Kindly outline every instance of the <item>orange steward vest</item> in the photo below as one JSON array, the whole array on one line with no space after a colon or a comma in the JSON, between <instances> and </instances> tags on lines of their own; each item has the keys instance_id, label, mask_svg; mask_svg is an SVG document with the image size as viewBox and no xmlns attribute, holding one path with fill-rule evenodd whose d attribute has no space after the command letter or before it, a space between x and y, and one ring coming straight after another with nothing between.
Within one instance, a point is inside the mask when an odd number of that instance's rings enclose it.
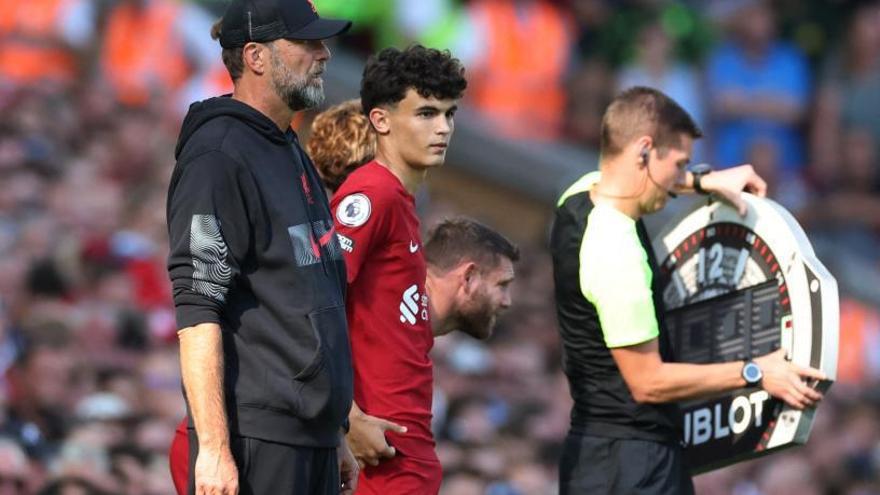
<instances>
[{"instance_id":1,"label":"orange steward vest","mask_svg":"<svg viewBox=\"0 0 880 495\"><path fill-rule=\"evenodd\" d=\"M175 31L175 25L179 15L179 8L175 3L163 0L155 0L147 3L146 7L139 8L125 3L113 9L108 18L102 51L102 68L104 76L120 102L134 106L144 105L154 97L166 95L180 88L190 75L190 66L186 58L184 43Z\"/></svg>"},{"instance_id":2,"label":"orange steward vest","mask_svg":"<svg viewBox=\"0 0 880 495\"><path fill-rule=\"evenodd\" d=\"M559 9L544 1L537 1L523 8L527 9L521 16L510 0L486 0L474 4L475 13L484 20L485 38L488 45L485 55L470 77L468 93L474 105L491 119L502 132L510 136L545 140L560 137L566 101L563 80L571 49L570 22Z\"/></svg>"},{"instance_id":3,"label":"orange steward vest","mask_svg":"<svg viewBox=\"0 0 880 495\"><path fill-rule=\"evenodd\" d=\"M77 71L77 61L75 56L65 45L58 31L60 18L68 0L0 0L0 79L6 79L23 85L40 81L69 82L75 78Z\"/></svg>"},{"instance_id":4,"label":"orange steward vest","mask_svg":"<svg viewBox=\"0 0 880 495\"><path fill-rule=\"evenodd\" d=\"M871 372L868 360L868 354L874 344L871 334L877 332L880 327L880 316L875 310L856 301L841 297L840 304L840 327L837 378L841 383L864 384L871 378Z\"/></svg>"}]
</instances>

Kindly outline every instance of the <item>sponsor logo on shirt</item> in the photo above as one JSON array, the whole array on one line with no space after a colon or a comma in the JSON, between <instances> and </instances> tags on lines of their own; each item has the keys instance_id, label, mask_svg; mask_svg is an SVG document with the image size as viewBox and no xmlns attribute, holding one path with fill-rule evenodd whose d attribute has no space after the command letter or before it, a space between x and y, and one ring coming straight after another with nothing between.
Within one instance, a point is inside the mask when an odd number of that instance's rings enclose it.
<instances>
[{"instance_id":1,"label":"sponsor logo on shirt","mask_svg":"<svg viewBox=\"0 0 880 495\"><path fill-rule=\"evenodd\" d=\"M429 316L428 309L428 297L424 294L419 294L417 284L413 284L404 291L401 302L399 307L400 311L400 319L401 323L408 323L411 325L415 325L420 317L423 320L428 320Z\"/></svg>"},{"instance_id":2,"label":"sponsor logo on shirt","mask_svg":"<svg viewBox=\"0 0 880 495\"><path fill-rule=\"evenodd\" d=\"M357 193L346 196L339 204L336 211L336 218L342 224L351 227L358 227L364 224L369 219L371 212L371 204L369 198L365 195L361 193Z\"/></svg>"},{"instance_id":3,"label":"sponsor logo on shirt","mask_svg":"<svg viewBox=\"0 0 880 495\"><path fill-rule=\"evenodd\" d=\"M337 233L337 236L341 249L349 253L353 252L354 245L354 241L350 238L342 234Z\"/></svg>"}]
</instances>

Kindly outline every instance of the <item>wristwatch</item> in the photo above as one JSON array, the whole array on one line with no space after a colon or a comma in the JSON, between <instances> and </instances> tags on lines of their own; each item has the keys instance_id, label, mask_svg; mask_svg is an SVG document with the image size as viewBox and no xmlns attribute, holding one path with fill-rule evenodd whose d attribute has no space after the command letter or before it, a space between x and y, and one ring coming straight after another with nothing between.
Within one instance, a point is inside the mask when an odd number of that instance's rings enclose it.
<instances>
[{"instance_id":1,"label":"wristwatch","mask_svg":"<svg viewBox=\"0 0 880 495\"><path fill-rule=\"evenodd\" d=\"M744 363L741 373L742 377L746 382L747 386L755 386L759 385L763 377L763 373L760 367L753 361L749 360Z\"/></svg>"},{"instance_id":2,"label":"wristwatch","mask_svg":"<svg viewBox=\"0 0 880 495\"><path fill-rule=\"evenodd\" d=\"M704 163L693 165L690 170L692 174L693 178L693 189L698 193L702 195L707 195L710 193L701 187L701 183L702 177L712 172L713 169L711 165Z\"/></svg>"}]
</instances>

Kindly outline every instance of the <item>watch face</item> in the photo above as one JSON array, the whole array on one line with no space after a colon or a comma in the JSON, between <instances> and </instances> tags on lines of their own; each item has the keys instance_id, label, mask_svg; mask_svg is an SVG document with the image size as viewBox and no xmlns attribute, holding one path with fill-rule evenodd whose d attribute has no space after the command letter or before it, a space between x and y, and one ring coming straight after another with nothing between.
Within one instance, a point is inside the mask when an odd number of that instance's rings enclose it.
<instances>
[{"instance_id":1,"label":"watch face","mask_svg":"<svg viewBox=\"0 0 880 495\"><path fill-rule=\"evenodd\" d=\"M712 166L706 163L700 163L690 167L690 172L697 174L704 174L708 173L712 171Z\"/></svg>"},{"instance_id":2,"label":"watch face","mask_svg":"<svg viewBox=\"0 0 880 495\"><path fill-rule=\"evenodd\" d=\"M754 363L746 363L743 369L743 376L746 381L750 384L756 384L762 377L762 373L759 367Z\"/></svg>"}]
</instances>

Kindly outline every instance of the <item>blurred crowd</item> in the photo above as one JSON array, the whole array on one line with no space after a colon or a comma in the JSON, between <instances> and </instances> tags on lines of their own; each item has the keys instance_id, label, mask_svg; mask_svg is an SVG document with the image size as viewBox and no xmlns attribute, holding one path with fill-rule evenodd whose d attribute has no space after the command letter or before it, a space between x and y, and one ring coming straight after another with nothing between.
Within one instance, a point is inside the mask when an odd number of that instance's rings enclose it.
<instances>
[{"instance_id":1,"label":"blurred crowd","mask_svg":"<svg viewBox=\"0 0 880 495\"><path fill-rule=\"evenodd\" d=\"M707 137L698 144L694 159L722 167L751 162L769 182L772 195L812 227L850 240L857 253L875 259L880 242L877 236L880 203L877 199L880 143L880 2L848 0L717 0L674 2L659 0L425 0L418 2L395 0L328 1L325 10L359 19L360 31L343 41L364 51L390 43L404 44L414 42L449 48L466 63L469 81L467 108L475 109L497 130L512 139L566 141L595 148L598 144L601 115L615 92L637 84L659 88L679 102L703 128Z\"/></svg>"},{"instance_id":2,"label":"blurred crowd","mask_svg":"<svg viewBox=\"0 0 880 495\"><path fill-rule=\"evenodd\" d=\"M0 494L173 494L167 467L167 446L183 412L174 321L166 271L165 197L180 120L188 102L231 89L216 46L208 35L222 1L182 2L171 0L0 0ZM421 43L451 48L467 65L470 84L465 104L510 139L565 141L595 148L602 111L616 90L636 84L655 86L671 95L695 116L708 134L695 159L726 167L748 160L770 181L772 196L796 213L814 236L826 239L865 266L880 267L878 172L880 152L880 2L761 0L691 1L625 0L314 0L323 15L353 18L357 30L342 40L348 50L364 52L391 44ZM540 495L554 493L559 445L567 430L570 404L555 324L551 272L544 246L526 243L518 269L514 305L486 344L457 334L438 339L435 346L435 429L445 473L443 495ZM808 446L697 477L698 493L751 495L818 494L880 494L880 318L874 305L843 295L839 381L820 410ZM431 197L426 205L426 226L451 213L479 215Z\"/></svg>"}]
</instances>

